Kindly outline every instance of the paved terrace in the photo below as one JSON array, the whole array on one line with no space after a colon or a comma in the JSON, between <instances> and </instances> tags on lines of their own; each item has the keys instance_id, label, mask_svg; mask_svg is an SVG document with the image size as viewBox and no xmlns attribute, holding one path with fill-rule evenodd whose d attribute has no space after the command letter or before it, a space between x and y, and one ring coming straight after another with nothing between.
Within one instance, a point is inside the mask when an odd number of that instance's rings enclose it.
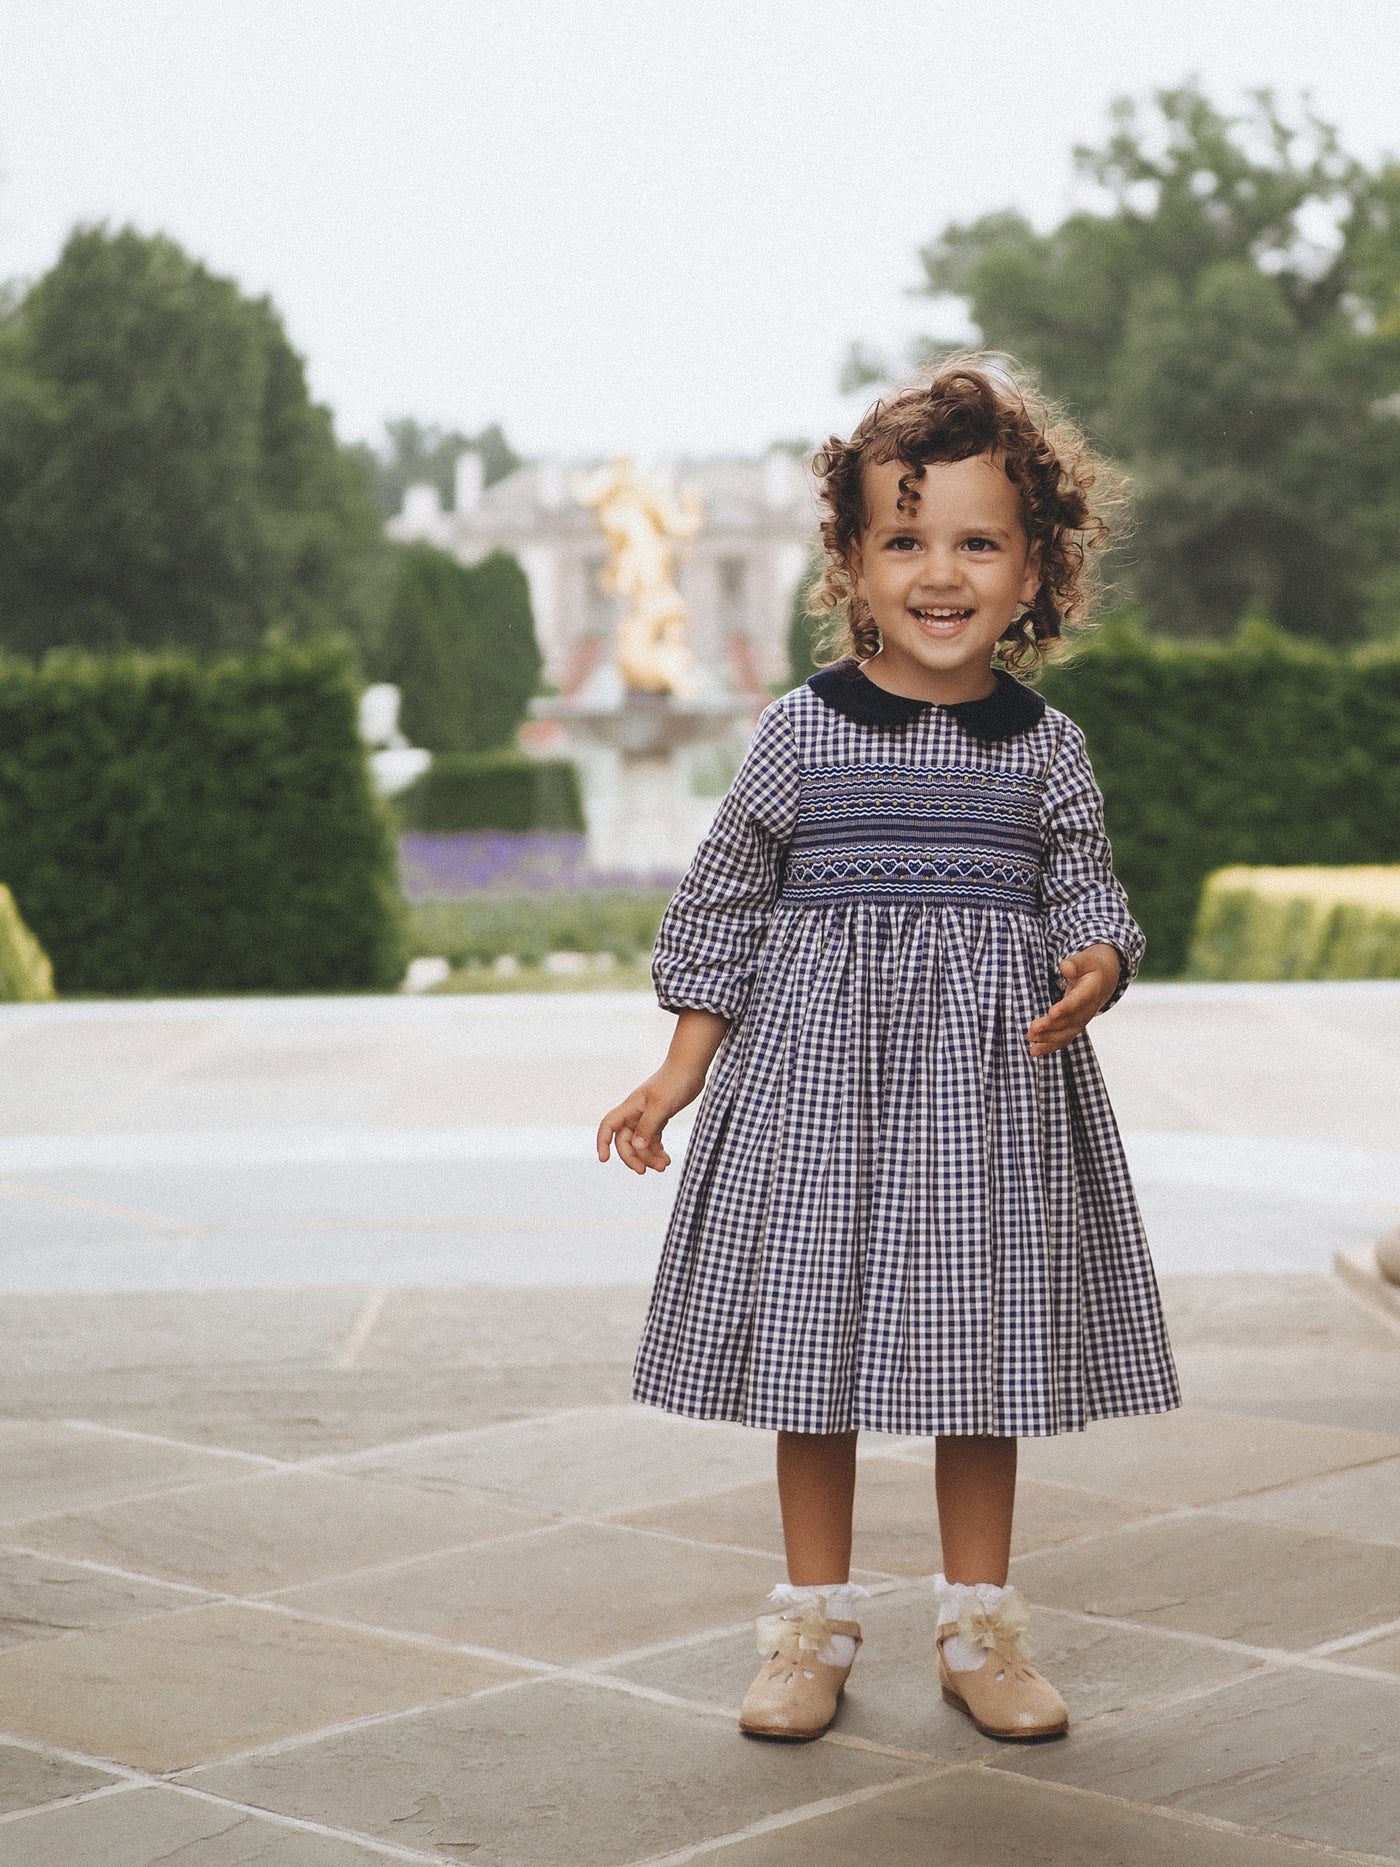
<instances>
[{"instance_id":1,"label":"paved terrace","mask_svg":"<svg viewBox=\"0 0 1400 1867\"><path fill-rule=\"evenodd\" d=\"M680 1421L627 1404L628 1370L670 1185L597 1168L586 1152L595 1114L652 1064L669 1022L635 997L9 1007L0 1024L0 1867L367 1867L387 1861L518 1867L651 1863L991 1867L1255 1867L1400 1858L1400 1336L1330 1275L1331 1255L1400 1217L1400 986L1136 989L1095 1031L1141 1182L1189 1402L1181 1414L1025 1444L1014 1575L1035 1603L1041 1663L1069 1697L1076 1725L1063 1743L994 1745L942 1703L933 1682L930 1573L937 1565L930 1442L866 1436L856 1534L867 1639L836 1729L816 1746L765 1746L737 1736L733 1711L753 1671L751 1619L781 1570L770 1435Z\"/></svg>"}]
</instances>

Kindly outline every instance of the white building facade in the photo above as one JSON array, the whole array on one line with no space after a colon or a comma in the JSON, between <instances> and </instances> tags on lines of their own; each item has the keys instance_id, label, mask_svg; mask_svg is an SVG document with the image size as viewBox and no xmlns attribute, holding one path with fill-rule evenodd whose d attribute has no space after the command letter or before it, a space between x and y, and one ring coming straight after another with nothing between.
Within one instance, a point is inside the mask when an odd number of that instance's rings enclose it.
<instances>
[{"instance_id":1,"label":"white building facade","mask_svg":"<svg viewBox=\"0 0 1400 1867\"><path fill-rule=\"evenodd\" d=\"M678 554L678 584L687 606L689 641L699 661L720 672L736 693L761 695L787 671L787 635L793 597L804 575L817 532L814 484L803 460L776 448L758 459L681 460L647 467L652 478L676 491L695 490L702 505L702 526L696 541ZM428 541L469 566L499 549L515 555L527 576L546 679L565 695L576 692L606 652L618 619L618 601L600 588L607 553L593 513L575 502L569 489L576 468L594 464L548 459L526 465L486 489L480 455L467 451L457 461L453 508L445 511L435 486L410 486L401 511L386 527L396 541Z\"/></svg>"}]
</instances>

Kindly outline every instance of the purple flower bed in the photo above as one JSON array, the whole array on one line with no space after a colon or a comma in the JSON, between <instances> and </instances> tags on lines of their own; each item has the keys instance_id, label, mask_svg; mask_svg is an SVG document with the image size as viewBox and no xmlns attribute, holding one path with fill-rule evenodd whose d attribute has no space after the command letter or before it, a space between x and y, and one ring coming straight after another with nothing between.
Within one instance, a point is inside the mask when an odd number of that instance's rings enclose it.
<instances>
[{"instance_id":1,"label":"purple flower bed","mask_svg":"<svg viewBox=\"0 0 1400 1867\"><path fill-rule=\"evenodd\" d=\"M672 871L643 877L600 871L588 866L585 835L567 832L484 832L446 834L408 833L399 839L400 884L407 899L449 898L487 891L506 893L549 890L644 889L674 886L680 876Z\"/></svg>"}]
</instances>

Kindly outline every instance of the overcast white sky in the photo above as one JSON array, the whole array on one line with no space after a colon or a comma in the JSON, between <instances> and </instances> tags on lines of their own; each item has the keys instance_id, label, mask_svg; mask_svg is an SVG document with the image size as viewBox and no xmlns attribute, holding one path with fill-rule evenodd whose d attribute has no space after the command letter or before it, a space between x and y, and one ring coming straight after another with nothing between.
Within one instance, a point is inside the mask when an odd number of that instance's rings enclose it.
<instances>
[{"instance_id":1,"label":"overcast white sky","mask_svg":"<svg viewBox=\"0 0 1400 1867\"><path fill-rule=\"evenodd\" d=\"M496 0L0 0L0 278L42 273L75 222L102 219L168 231L215 269L273 297L344 437L377 438L384 417L403 414L471 429L498 418L522 451L675 453L757 449L777 436L817 436L858 413L834 386L850 338L892 342L930 325L929 308L903 295L917 275L915 248L948 221L1012 203L1049 225L1071 204L1071 146L1101 137L1108 99L1200 76L1221 103L1266 83L1290 99L1305 87L1359 156L1400 149L1400 6L1391 0L967 0Z\"/></svg>"}]
</instances>

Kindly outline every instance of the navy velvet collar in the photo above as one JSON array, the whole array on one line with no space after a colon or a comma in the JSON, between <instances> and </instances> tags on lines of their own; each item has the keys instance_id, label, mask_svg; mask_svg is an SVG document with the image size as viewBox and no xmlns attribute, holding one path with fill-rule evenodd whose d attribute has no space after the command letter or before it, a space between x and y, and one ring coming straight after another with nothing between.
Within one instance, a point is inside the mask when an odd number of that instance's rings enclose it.
<instances>
[{"instance_id":1,"label":"navy velvet collar","mask_svg":"<svg viewBox=\"0 0 1400 1867\"><path fill-rule=\"evenodd\" d=\"M902 728L929 710L935 704L889 693L867 678L857 661L847 658L810 676L806 683L829 707L860 724L891 729ZM971 737L997 743L1018 736L1040 723L1047 704L1041 695L998 668L995 672L996 686L992 694L980 699L948 705L945 709Z\"/></svg>"}]
</instances>

